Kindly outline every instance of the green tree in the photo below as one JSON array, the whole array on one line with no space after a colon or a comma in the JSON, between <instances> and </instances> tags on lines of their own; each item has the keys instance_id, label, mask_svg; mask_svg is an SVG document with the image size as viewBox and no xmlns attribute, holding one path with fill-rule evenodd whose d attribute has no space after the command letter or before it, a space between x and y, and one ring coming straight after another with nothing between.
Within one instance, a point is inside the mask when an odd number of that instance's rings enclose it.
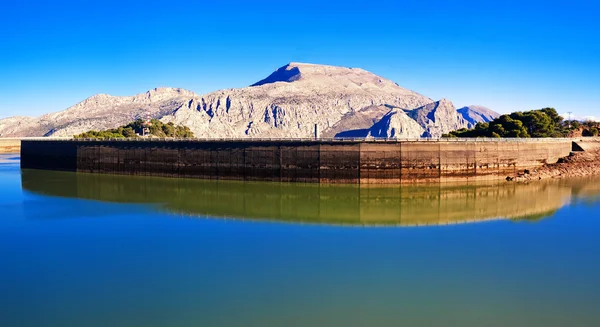
<instances>
[{"instance_id":1,"label":"green tree","mask_svg":"<svg viewBox=\"0 0 600 327\"><path fill-rule=\"evenodd\" d=\"M509 115L502 115L488 123L479 123L472 129L461 129L447 134L457 137L512 137L516 138L539 137L561 137L566 134L563 127L563 118L552 108L544 108L544 109L521 112L515 112Z\"/></svg>"},{"instance_id":2,"label":"green tree","mask_svg":"<svg viewBox=\"0 0 600 327\"><path fill-rule=\"evenodd\" d=\"M553 122L548 115L541 111L529 111L531 112L524 113L519 121L521 121L523 126L525 127L528 133L532 137L549 137L554 128Z\"/></svg>"},{"instance_id":3,"label":"green tree","mask_svg":"<svg viewBox=\"0 0 600 327\"><path fill-rule=\"evenodd\" d=\"M495 124L491 125L489 129L492 135L492 136L497 135L499 136L497 137L502 137L507 135L507 133L505 129L502 124L498 123L493 123Z\"/></svg>"},{"instance_id":4,"label":"green tree","mask_svg":"<svg viewBox=\"0 0 600 327\"><path fill-rule=\"evenodd\" d=\"M572 121L565 121L565 124L567 127L570 126L570 128L575 130L580 128L582 125L579 121L575 120L570 120Z\"/></svg>"},{"instance_id":5,"label":"green tree","mask_svg":"<svg viewBox=\"0 0 600 327\"><path fill-rule=\"evenodd\" d=\"M137 136L136 133L132 127L124 127L123 130L122 134L127 138L132 138Z\"/></svg>"},{"instance_id":6,"label":"green tree","mask_svg":"<svg viewBox=\"0 0 600 327\"><path fill-rule=\"evenodd\" d=\"M554 108L544 108L540 110L545 113L545 114L549 116L555 126L559 126L562 123L563 119Z\"/></svg>"},{"instance_id":7,"label":"green tree","mask_svg":"<svg viewBox=\"0 0 600 327\"><path fill-rule=\"evenodd\" d=\"M503 137L520 138L525 138L530 137L526 128L521 120L515 119L508 115L503 115L493 121L495 125L496 124L501 124L505 131Z\"/></svg>"},{"instance_id":8,"label":"green tree","mask_svg":"<svg viewBox=\"0 0 600 327\"><path fill-rule=\"evenodd\" d=\"M175 135L175 128L173 124L171 123L167 124L165 124L161 126L163 133L168 137L174 137Z\"/></svg>"},{"instance_id":9,"label":"green tree","mask_svg":"<svg viewBox=\"0 0 600 327\"><path fill-rule=\"evenodd\" d=\"M138 137L138 134L142 134L145 127L143 120L139 119L124 126L119 127L115 129L110 129L103 131L89 131L73 136L76 138L133 138ZM192 131L187 126L177 126L171 122L166 124L156 119L152 119L148 127L152 136L161 137L170 137L193 138L194 136Z\"/></svg>"}]
</instances>

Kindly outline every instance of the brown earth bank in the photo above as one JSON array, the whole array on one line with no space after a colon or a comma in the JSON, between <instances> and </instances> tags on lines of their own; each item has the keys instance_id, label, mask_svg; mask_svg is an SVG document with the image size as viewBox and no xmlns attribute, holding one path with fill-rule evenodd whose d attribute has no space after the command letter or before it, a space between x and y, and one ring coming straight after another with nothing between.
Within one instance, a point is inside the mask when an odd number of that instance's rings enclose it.
<instances>
[{"instance_id":1,"label":"brown earth bank","mask_svg":"<svg viewBox=\"0 0 600 327\"><path fill-rule=\"evenodd\" d=\"M0 139L0 153L19 153L20 151L21 145L21 141L18 139Z\"/></svg>"},{"instance_id":2,"label":"brown earth bank","mask_svg":"<svg viewBox=\"0 0 600 327\"><path fill-rule=\"evenodd\" d=\"M600 149L593 149L583 152L572 152L568 157L560 158L557 163L551 164L547 164L537 169L520 171L516 176L506 176L508 181L526 182L528 181L552 178L581 177L596 175L600 175Z\"/></svg>"},{"instance_id":3,"label":"brown earth bank","mask_svg":"<svg viewBox=\"0 0 600 327\"><path fill-rule=\"evenodd\" d=\"M20 147L18 146L14 147L0 147L0 153L19 153L20 151Z\"/></svg>"}]
</instances>

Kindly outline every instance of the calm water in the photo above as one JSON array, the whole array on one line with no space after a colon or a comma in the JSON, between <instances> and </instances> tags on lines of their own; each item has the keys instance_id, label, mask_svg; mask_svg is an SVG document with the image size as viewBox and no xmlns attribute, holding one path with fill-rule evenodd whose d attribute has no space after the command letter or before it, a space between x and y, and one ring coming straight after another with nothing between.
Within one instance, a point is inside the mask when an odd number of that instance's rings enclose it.
<instances>
[{"instance_id":1,"label":"calm water","mask_svg":"<svg viewBox=\"0 0 600 327\"><path fill-rule=\"evenodd\" d=\"M600 326L600 182L593 180L567 180L535 183L468 186L368 187L225 182L93 175L19 170L18 157L0 155L0 326L329 326Z\"/></svg>"}]
</instances>

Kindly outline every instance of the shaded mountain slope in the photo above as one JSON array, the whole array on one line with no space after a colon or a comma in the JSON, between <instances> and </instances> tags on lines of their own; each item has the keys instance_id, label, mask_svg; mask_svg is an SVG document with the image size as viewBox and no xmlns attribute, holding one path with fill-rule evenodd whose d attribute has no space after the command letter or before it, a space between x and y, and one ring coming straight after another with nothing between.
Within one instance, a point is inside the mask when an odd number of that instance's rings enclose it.
<instances>
[{"instance_id":1,"label":"shaded mountain slope","mask_svg":"<svg viewBox=\"0 0 600 327\"><path fill-rule=\"evenodd\" d=\"M489 122L500 116L500 114L486 107L482 106L474 105L469 105L471 106L466 106L457 110L457 111L468 124L468 128L472 128L479 122Z\"/></svg>"},{"instance_id":2,"label":"shaded mountain slope","mask_svg":"<svg viewBox=\"0 0 600 327\"><path fill-rule=\"evenodd\" d=\"M321 133L321 137L331 138L332 137L365 137L369 134L369 129L389 112L393 107L383 105L385 106L371 106L355 111L347 113L335 124Z\"/></svg>"},{"instance_id":3,"label":"shaded mountain slope","mask_svg":"<svg viewBox=\"0 0 600 327\"><path fill-rule=\"evenodd\" d=\"M411 118L401 109L392 109L370 128L367 136L383 138L418 138L422 136L425 131L421 125Z\"/></svg>"},{"instance_id":4,"label":"shaded mountain slope","mask_svg":"<svg viewBox=\"0 0 600 327\"><path fill-rule=\"evenodd\" d=\"M441 137L442 135L451 131L466 127L468 125L466 121L456 110L452 102L446 99L442 99L439 101L433 102L413 110L407 111L408 116L414 119L425 130L423 134L424 137Z\"/></svg>"}]
</instances>

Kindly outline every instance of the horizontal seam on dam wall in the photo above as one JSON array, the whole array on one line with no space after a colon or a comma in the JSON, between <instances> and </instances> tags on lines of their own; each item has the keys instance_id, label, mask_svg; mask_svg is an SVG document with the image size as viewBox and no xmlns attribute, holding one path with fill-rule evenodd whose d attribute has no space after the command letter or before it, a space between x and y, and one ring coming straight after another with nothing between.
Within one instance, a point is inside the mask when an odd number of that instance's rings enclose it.
<instances>
[{"instance_id":1,"label":"horizontal seam on dam wall","mask_svg":"<svg viewBox=\"0 0 600 327\"><path fill-rule=\"evenodd\" d=\"M354 141L334 142L321 140L303 141L286 140L272 141L206 141L192 140L148 141L132 140L124 141L72 140L23 140L21 152L21 163L23 168L58 170L99 173L213 179L253 180L292 182L339 183L400 183L456 181L474 179L497 179L516 174L518 170L536 167L555 162L571 152L571 140L524 142L487 141L483 142L409 141Z\"/></svg>"}]
</instances>

